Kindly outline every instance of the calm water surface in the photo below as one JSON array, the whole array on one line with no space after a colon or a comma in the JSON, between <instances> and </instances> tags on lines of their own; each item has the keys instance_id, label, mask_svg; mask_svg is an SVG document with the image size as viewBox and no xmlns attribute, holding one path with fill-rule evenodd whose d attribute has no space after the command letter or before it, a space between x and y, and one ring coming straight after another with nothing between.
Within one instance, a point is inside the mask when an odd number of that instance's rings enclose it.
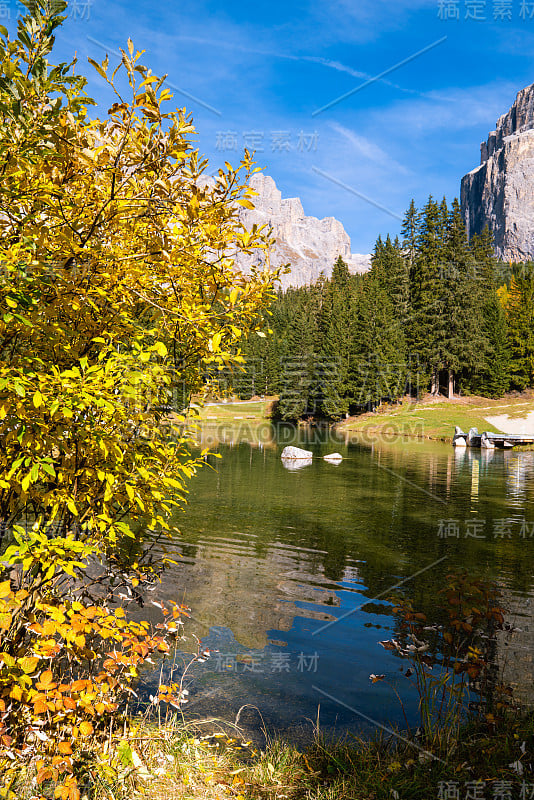
<instances>
[{"instance_id":1,"label":"calm water surface","mask_svg":"<svg viewBox=\"0 0 534 800\"><path fill-rule=\"evenodd\" d=\"M195 664L185 680L190 692L189 713L234 719L240 707L248 703L239 720L252 731L261 725L295 739L308 735L319 713L322 730L370 732L376 725L403 724L402 712L390 685L369 682L370 673L385 673L402 697L411 722L417 719L417 699L401 670L405 663L377 643L394 635L398 623L387 600L391 587L403 581L402 590L431 620L446 572L465 568L475 575L497 579L517 632L499 640L496 661L523 699L532 699L534 646L532 640L534 604L534 452L454 451L450 445L422 443L362 443L330 435L329 441L313 430L300 431L298 444L314 451L313 463L300 469L286 470L279 456L290 435L289 429L265 429L258 438L249 431L227 431L216 447L222 459L209 458L210 465L193 480L187 511L179 517L182 537L170 547L179 564L166 573L157 598L188 603L194 616L186 631L197 635L214 653L205 664ZM338 467L325 462L321 456L337 450L345 458ZM179 659L187 659L187 642ZM146 681L150 690L156 673Z\"/></svg>"}]
</instances>

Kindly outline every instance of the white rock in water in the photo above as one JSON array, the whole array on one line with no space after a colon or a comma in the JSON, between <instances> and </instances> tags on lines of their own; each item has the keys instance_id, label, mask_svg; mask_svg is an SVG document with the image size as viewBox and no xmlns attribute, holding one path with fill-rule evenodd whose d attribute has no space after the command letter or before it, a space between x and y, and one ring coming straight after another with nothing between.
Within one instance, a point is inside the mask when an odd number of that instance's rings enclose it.
<instances>
[{"instance_id":1,"label":"white rock in water","mask_svg":"<svg viewBox=\"0 0 534 800\"><path fill-rule=\"evenodd\" d=\"M337 453L333 453L333 454L326 455L324 456L324 460L331 463L338 464L342 462L343 458L341 454Z\"/></svg>"},{"instance_id":2,"label":"white rock in water","mask_svg":"<svg viewBox=\"0 0 534 800\"><path fill-rule=\"evenodd\" d=\"M453 440L453 446L456 447L460 448L464 448L467 446L465 437L458 437Z\"/></svg>"},{"instance_id":3,"label":"white rock in water","mask_svg":"<svg viewBox=\"0 0 534 800\"><path fill-rule=\"evenodd\" d=\"M311 459L313 456L313 452L305 450L292 446L286 446L281 455L282 460Z\"/></svg>"}]
</instances>

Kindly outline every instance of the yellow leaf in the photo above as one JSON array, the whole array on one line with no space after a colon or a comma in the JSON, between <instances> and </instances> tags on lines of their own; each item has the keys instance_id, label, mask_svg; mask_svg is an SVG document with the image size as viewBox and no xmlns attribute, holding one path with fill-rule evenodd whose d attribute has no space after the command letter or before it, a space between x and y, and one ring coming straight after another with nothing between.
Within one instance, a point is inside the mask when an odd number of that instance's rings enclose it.
<instances>
[{"instance_id":1,"label":"yellow leaf","mask_svg":"<svg viewBox=\"0 0 534 800\"><path fill-rule=\"evenodd\" d=\"M74 502L70 497L67 501L67 506L68 510L75 516L78 516L78 511L76 506Z\"/></svg>"},{"instance_id":2,"label":"yellow leaf","mask_svg":"<svg viewBox=\"0 0 534 800\"><path fill-rule=\"evenodd\" d=\"M43 398L42 394L38 391L36 391L33 396L33 404L35 408L39 408L43 403Z\"/></svg>"},{"instance_id":3,"label":"yellow leaf","mask_svg":"<svg viewBox=\"0 0 534 800\"><path fill-rule=\"evenodd\" d=\"M9 596L11 593L11 588L10 581L8 580L1 583L0 584L0 598L4 598Z\"/></svg>"},{"instance_id":4,"label":"yellow leaf","mask_svg":"<svg viewBox=\"0 0 534 800\"><path fill-rule=\"evenodd\" d=\"M17 701L21 700L23 695L23 691L21 687L17 684L15 684L12 688L10 693L9 696L13 699Z\"/></svg>"},{"instance_id":5,"label":"yellow leaf","mask_svg":"<svg viewBox=\"0 0 534 800\"><path fill-rule=\"evenodd\" d=\"M18 664L25 674L29 674L34 673L36 669L39 662L39 658L35 657L24 657L18 661Z\"/></svg>"},{"instance_id":6,"label":"yellow leaf","mask_svg":"<svg viewBox=\"0 0 534 800\"><path fill-rule=\"evenodd\" d=\"M211 343L211 348L212 352L216 352L219 348L222 337L222 333L221 332L217 332L212 338Z\"/></svg>"},{"instance_id":7,"label":"yellow leaf","mask_svg":"<svg viewBox=\"0 0 534 800\"><path fill-rule=\"evenodd\" d=\"M167 348L163 342L156 342L153 349L162 357L166 356L168 352Z\"/></svg>"}]
</instances>

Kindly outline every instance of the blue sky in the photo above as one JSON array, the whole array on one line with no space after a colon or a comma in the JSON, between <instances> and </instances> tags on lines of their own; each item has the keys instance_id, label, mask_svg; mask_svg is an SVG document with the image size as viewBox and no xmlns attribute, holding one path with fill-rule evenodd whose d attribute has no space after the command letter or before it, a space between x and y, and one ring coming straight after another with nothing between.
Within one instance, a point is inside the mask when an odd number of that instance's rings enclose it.
<instances>
[{"instance_id":1,"label":"blue sky","mask_svg":"<svg viewBox=\"0 0 534 800\"><path fill-rule=\"evenodd\" d=\"M307 214L340 218L351 238L353 252L370 252L378 233L398 233L401 217L413 196L420 206L430 194L452 198L459 193L460 177L479 163L479 145L513 101L518 90L534 81L534 3L526 0L310 0L257 0L253 3L190 0L150 2L138 0L72 0L67 21L58 35L56 59L68 59L76 50L81 70L90 75L89 91L105 109L111 99L103 82L86 63L87 55L100 61L109 50L110 56L131 37L137 48L147 50L142 60L157 74L167 73L176 106L184 106L194 114L199 149L207 156L214 171L225 159L237 163L245 143L256 146L258 164L274 178L284 197L300 196ZM15 17L15 4L0 3L0 15ZM389 70L383 78L361 85ZM346 93L345 99L329 104Z\"/></svg>"}]
</instances>

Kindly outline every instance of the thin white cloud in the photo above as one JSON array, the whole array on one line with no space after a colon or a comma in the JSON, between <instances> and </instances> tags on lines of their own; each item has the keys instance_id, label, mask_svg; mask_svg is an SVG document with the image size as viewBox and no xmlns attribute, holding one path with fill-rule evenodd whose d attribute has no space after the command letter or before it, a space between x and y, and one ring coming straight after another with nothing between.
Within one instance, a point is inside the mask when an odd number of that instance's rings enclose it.
<instances>
[{"instance_id":1,"label":"thin white cloud","mask_svg":"<svg viewBox=\"0 0 534 800\"><path fill-rule=\"evenodd\" d=\"M173 41L181 41L204 45L212 49L217 48L258 56L296 62L304 62L316 64L335 71L347 74L361 81L367 81L376 77L370 73L356 69L337 60L305 54L297 54L256 47L240 43L228 37L223 37L215 39L188 35L172 35ZM429 95L417 90L405 87L381 77L378 82L404 93L424 97Z\"/></svg>"},{"instance_id":2,"label":"thin white cloud","mask_svg":"<svg viewBox=\"0 0 534 800\"><path fill-rule=\"evenodd\" d=\"M380 165L385 168L389 169L393 168L404 174L411 172L403 165L399 163L374 142L367 138L337 123L331 123L331 127L338 133L342 135L359 153L362 157Z\"/></svg>"},{"instance_id":3,"label":"thin white cloud","mask_svg":"<svg viewBox=\"0 0 534 800\"><path fill-rule=\"evenodd\" d=\"M481 126L486 133L493 129L497 118L509 108L515 99L518 87L509 82L499 81L487 85L462 88L453 87L435 92L430 92L425 98L396 102L385 108L376 109L369 117L373 126L379 125L387 130L395 130L400 138L407 134L413 137L435 136L437 130L447 132L447 137L453 132Z\"/></svg>"}]
</instances>

